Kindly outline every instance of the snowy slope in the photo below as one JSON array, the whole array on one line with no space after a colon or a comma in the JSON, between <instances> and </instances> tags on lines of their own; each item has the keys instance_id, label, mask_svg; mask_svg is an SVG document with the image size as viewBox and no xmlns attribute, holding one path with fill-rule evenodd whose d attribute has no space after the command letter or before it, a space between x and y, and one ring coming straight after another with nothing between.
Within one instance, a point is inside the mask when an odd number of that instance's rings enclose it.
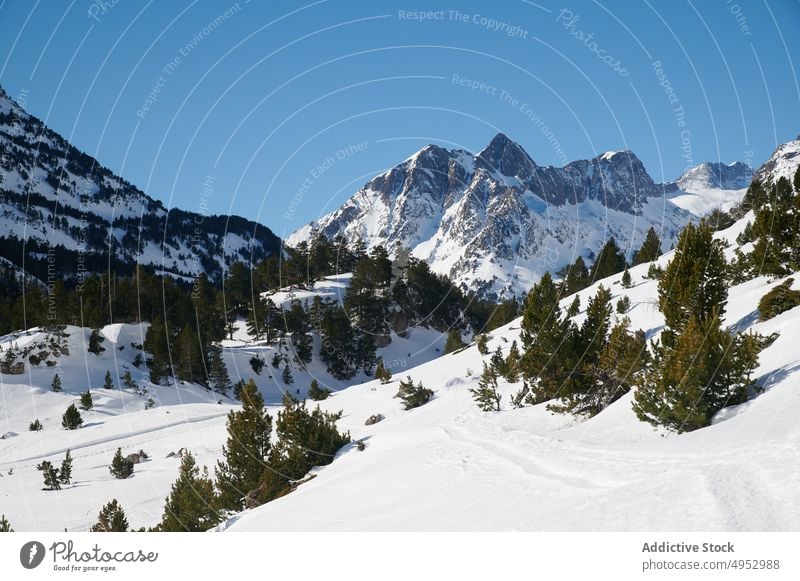
<instances>
[{"instance_id":1,"label":"snowy slope","mask_svg":"<svg viewBox=\"0 0 800 581\"><path fill-rule=\"evenodd\" d=\"M285 530L796 530L800 525L800 470L795 455L800 438L800 354L795 347L800 338L800 307L764 323L756 323L754 314L759 297L780 282L759 278L731 289L726 323L765 334L780 333L779 339L762 353L756 375L766 392L742 406L721 411L714 426L683 435L671 435L636 420L631 408L632 394L628 394L591 420L579 423L569 417L548 413L543 405L516 410L509 409L508 394L521 387L504 385L504 411L488 415L477 410L467 389L476 383L482 357L474 346L411 370L411 376L435 390L435 400L422 407L405 412L394 397L398 382L383 386L373 382L344 390L323 405L328 409L344 409L342 425L367 444L364 453L348 447L333 464L317 471L319 476L292 494L239 516L226 527L232 531ZM656 281L645 280L648 264L631 269L634 288L622 289L618 275L602 281L617 296L630 296L632 325L654 338L664 324L655 304ZM494 333L488 348L507 348L519 336L519 319ZM379 412L388 418L374 426L364 426L364 418ZM583 306L597 290L597 285L581 292ZM720 235L732 242L739 224ZM669 253L658 261L663 265L671 258Z\"/></svg>"}]
</instances>

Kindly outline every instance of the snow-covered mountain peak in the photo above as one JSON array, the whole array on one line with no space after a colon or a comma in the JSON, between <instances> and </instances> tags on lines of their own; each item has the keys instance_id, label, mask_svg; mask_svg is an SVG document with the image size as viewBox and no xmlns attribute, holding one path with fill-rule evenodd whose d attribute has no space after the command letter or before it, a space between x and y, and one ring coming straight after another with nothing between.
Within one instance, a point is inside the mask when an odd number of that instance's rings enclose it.
<instances>
[{"instance_id":1,"label":"snow-covered mountain peak","mask_svg":"<svg viewBox=\"0 0 800 581\"><path fill-rule=\"evenodd\" d=\"M768 161L755 173L754 178L764 183L773 183L782 177L792 181L797 167L800 162L800 135L798 139L779 145L773 153Z\"/></svg>"},{"instance_id":2,"label":"snow-covered mountain peak","mask_svg":"<svg viewBox=\"0 0 800 581\"><path fill-rule=\"evenodd\" d=\"M737 161L729 164L718 162L705 162L688 170L679 177L675 183L682 191L693 193L700 193L711 189L736 190L747 189L753 175L753 169L741 162Z\"/></svg>"}]
</instances>

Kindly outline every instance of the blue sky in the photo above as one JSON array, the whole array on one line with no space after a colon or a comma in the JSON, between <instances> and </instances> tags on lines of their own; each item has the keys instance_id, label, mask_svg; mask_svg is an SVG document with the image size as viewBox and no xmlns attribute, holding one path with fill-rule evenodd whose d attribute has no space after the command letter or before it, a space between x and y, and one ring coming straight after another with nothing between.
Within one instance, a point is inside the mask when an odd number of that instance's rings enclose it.
<instances>
[{"instance_id":1,"label":"blue sky","mask_svg":"<svg viewBox=\"0 0 800 581\"><path fill-rule=\"evenodd\" d=\"M398 163L429 142L478 151L500 130L519 142L540 165L555 165L623 148L634 150L657 181L674 179L688 167L704 161L746 161L758 167L777 145L800 134L800 1L714 1L490 2L348 2L341 0L310 2L136 2L129 0L41 2L5 1L0 6L0 83L31 112L101 162L169 206L215 213L236 213L260 221L282 236L340 204L370 177Z\"/></svg>"}]
</instances>

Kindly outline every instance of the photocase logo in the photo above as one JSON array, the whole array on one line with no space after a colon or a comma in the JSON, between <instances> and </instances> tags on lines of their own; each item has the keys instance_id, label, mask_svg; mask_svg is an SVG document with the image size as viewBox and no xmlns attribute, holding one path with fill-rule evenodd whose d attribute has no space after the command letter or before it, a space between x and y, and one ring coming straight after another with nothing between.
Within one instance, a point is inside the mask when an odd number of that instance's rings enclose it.
<instances>
[{"instance_id":1,"label":"photocase logo","mask_svg":"<svg viewBox=\"0 0 800 581\"><path fill-rule=\"evenodd\" d=\"M23 567L27 569L33 569L39 566L42 562L46 553L44 545L37 541L32 541L24 544L20 551L20 561Z\"/></svg>"}]
</instances>

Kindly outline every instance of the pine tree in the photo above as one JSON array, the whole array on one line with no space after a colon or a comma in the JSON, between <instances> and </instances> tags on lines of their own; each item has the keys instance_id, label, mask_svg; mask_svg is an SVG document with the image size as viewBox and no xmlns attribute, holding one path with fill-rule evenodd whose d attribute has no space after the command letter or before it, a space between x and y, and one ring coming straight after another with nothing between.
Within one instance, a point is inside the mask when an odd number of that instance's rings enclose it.
<instances>
[{"instance_id":1,"label":"pine tree","mask_svg":"<svg viewBox=\"0 0 800 581\"><path fill-rule=\"evenodd\" d=\"M90 528L90 532L127 532L129 525L123 509L116 499L113 499L103 506L98 516L98 522Z\"/></svg>"},{"instance_id":2,"label":"pine tree","mask_svg":"<svg viewBox=\"0 0 800 581\"><path fill-rule=\"evenodd\" d=\"M62 426L66 429L71 430L80 428L83 424L83 420L75 404L71 404L62 416Z\"/></svg>"},{"instance_id":3,"label":"pine tree","mask_svg":"<svg viewBox=\"0 0 800 581\"><path fill-rule=\"evenodd\" d=\"M504 370L503 377L510 383L518 382L521 371L520 370L521 356L515 339L511 345L508 356L506 358L504 364Z\"/></svg>"},{"instance_id":4,"label":"pine tree","mask_svg":"<svg viewBox=\"0 0 800 581\"><path fill-rule=\"evenodd\" d=\"M165 532L199 532L208 530L218 524L221 518L214 508L217 501L212 480L208 477L208 471L205 467L202 473L196 464L196 460L191 452L187 452L182 458L178 479L173 483L170 494L166 501L164 512L158 529Z\"/></svg>"},{"instance_id":5,"label":"pine tree","mask_svg":"<svg viewBox=\"0 0 800 581\"><path fill-rule=\"evenodd\" d=\"M288 364L286 364L283 369L282 374L282 379L285 385L290 385L294 383L293 375L290 368Z\"/></svg>"},{"instance_id":6,"label":"pine tree","mask_svg":"<svg viewBox=\"0 0 800 581\"><path fill-rule=\"evenodd\" d=\"M4 514L0 515L0 533L3 532L14 532L13 528L11 528L10 522L9 522Z\"/></svg>"},{"instance_id":7,"label":"pine tree","mask_svg":"<svg viewBox=\"0 0 800 581\"><path fill-rule=\"evenodd\" d=\"M375 378L380 380L381 384L386 384L391 381L392 375L390 371L385 367L382 358L378 362L375 372Z\"/></svg>"},{"instance_id":8,"label":"pine tree","mask_svg":"<svg viewBox=\"0 0 800 581\"><path fill-rule=\"evenodd\" d=\"M126 370L122 380L124 386L128 389L134 390L138 390L138 385L133 379L130 371Z\"/></svg>"},{"instance_id":9,"label":"pine tree","mask_svg":"<svg viewBox=\"0 0 800 581\"><path fill-rule=\"evenodd\" d=\"M414 385L410 375L405 382L401 380L396 396L402 400L405 410L409 410L423 405L429 401L433 395L433 391L424 387L420 381L417 385Z\"/></svg>"},{"instance_id":10,"label":"pine tree","mask_svg":"<svg viewBox=\"0 0 800 581\"><path fill-rule=\"evenodd\" d=\"M104 340L98 329L92 329L89 341L89 345L87 351L96 355L98 355L106 349L101 345Z\"/></svg>"},{"instance_id":11,"label":"pine tree","mask_svg":"<svg viewBox=\"0 0 800 581\"><path fill-rule=\"evenodd\" d=\"M316 379L312 379L310 386L308 390L308 397L314 401L318 401L325 400L331 394L331 390L327 388L320 388L320 387ZM377 370L376 375L377 377Z\"/></svg>"},{"instance_id":12,"label":"pine tree","mask_svg":"<svg viewBox=\"0 0 800 581\"><path fill-rule=\"evenodd\" d=\"M481 334L476 337L476 343L478 351L481 355L487 355L489 351L488 350L488 338L485 334Z\"/></svg>"},{"instance_id":13,"label":"pine tree","mask_svg":"<svg viewBox=\"0 0 800 581\"><path fill-rule=\"evenodd\" d=\"M621 283L624 289L625 288L630 288L632 283L631 275L630 274L628 269L626 268L621 279Z\"/></svg>"},{"instance_id":14,"label":"pine tree","mask_svg":"<svg viewBox=\"0 0 800 581\"><path fill-rule=\"evenodd\" d=\"M639 250L635 252L632 261L632 265L636 265L656 260L661 255L661 242L654 228L652 226L648 231L642 244Z\"/></svg>"},{"instance_id":15,"label":"pine tree","mask_svg":"<svg viewBox=\"0 0 800 581\"><path fill-rule=\"evenodd\" d=\"M626 268L626 262L624 254L617 244L614 237L611 237L606 243L598 255L592 267L591 276L591 281L597 281L622 271Z\"/></svg>"},{"instance_id":16,"label":"pine tree","mask_svg":"<svg viewBox=\"0 0 800 581\"><path fill-rule=\"evenodd\" d=\"M566 312L566 317L571 318L580 313L580 296L576 294L574 299L568 308Z\"/></svg>"},{"instance_id":17,"label":"pine tree","mask_svg":"<svg viewBox=\"0 0 800 581\"><path fill-rule=\"evenodd\" d=\"M160 384L162 380L170 375L170 360L168 340L168 333L166 325L162 317L158 314L152 321L145 337L143 348L150 355L150 359L148 363L150 375L150 381L155 384Z\"/></svg>"},{"instance_id":18,"label":"pine tree","mask_svg":"<svg viewBox=\"0 0 800 581\"><path fill-rule=\"evenodd\" d=\"M209 384L214 390L222 394L226 395L232 386L230 378L226 367L222 358L222 349L216 345L210 346L209 369Z\"/></svg>"},{"instance_id":19,"label":"pine tree","mask_svg":"<svg viewBox=\"0 0 800 581\"><path fill-rule=\"evenodd\" d=\"M464 347L465 345L461 338L461 332L455 328L451 328L448 333L444 353L446 354L454 352Z\"/></svg>"},{"instance_id":20,"label":"pine tree","mask_svg":"<svg viewBox=\"0 0 800 581\"><path fill-rule=\"evenodd\" d=\"M43 429L43 426L39 419L35 419L34 421L29 424L29 431L39 431Z\"/></svg>"},{"instance_id":21,"label":"pine tree","mask_svg":"<svg viewBox=\"0 0 800 581\"><path fill-rule=\"evenodd\" d=\"M469 390L479 408L483 411L500 411L501 396L498 391L497 386L497 373L495 369L485 364L477 388L470 388Z\"/></svg>"},{"instance_id":22,"label":"pine tree","mask_svg":"<svg viewBox=\"0 0 800 581\"><path fill-rule=\"evenodd\" d=\"M88 388L87 391L82 393L80 397L80 408L85 411L91 410L93 407L93 399L91 393Z\"/></svg>"},{"instance_id":23,"label":"pine tree","mask_svg":"<svg viewBox=\"0 0 800 581\"><path fill-rule=\"evenodd\" d=\"M107 370L105 375L104 380L103 388L108 389L112 389L114 388L114 384L110 371Z\"/></svg>"},{"instance_id":24,"label":"pine tree","mask_svg":"<svg viewBox=\"0 0 800 581\"><path fill-rule=\"evenodd\" d=\"M503 355L501 347L498 345L490 360L490 365L493 371L497 376L504 375L506 371L505 362L505 358Z\"/></svg>"},{"instance_id":25,"label":"pine tree","mask_svg":"<svg viewBox=\"0 0 800 581\"><path fill-rule=\"evenodd\" d=\"M61 466L59 473L59 483L67 485L71 484L72 472L72 458L71 453L69 449L67 449L65 457L62 461Z\"/></svg>"},{"instance_id":26,"label":"pine tree","mask_svg":"<svg viewBox=\"0 0 800 581\"><path fill-rule=\"evenodd\" d=\"M579 255L574 264L569 266L566 270L564 278L564 290L567 295L575 293L587 287L591 284L591 278L589 270L586 265L584 259Z\"/></svg>"},{"instance_id":27,"label":"pine tree","mask_svg":"<svg viewBox=\"0 0 800 581\"><path fill-rule=\"evenodd\" d=\"M61 380L60 374L56 373L53 378L51 385L52 392L61 392L63 389L62 378Z\"/></svg>"},{"instance_id":28,"label":"pine tree","mask_svg":"<svg viewBox=\"0 0 800 581\"><path fill-rule=\"evenodd\" d=\"M43 460L36 468L43 473L44 484L48 490L60 490L61 488L58 469L53 466L51 462L47 460Z\"/></svg>"},{"instance_id":29,"label":"pine tree","mask_svg":"<svg viewBox=\"0 0 800 581\"><path fill-rule=\"evenodd\" d=\"M216 475L220 507L230 510L241 510L242 500L248 493L257 488L269 454L272 425L272 419L265 409L263 400L255 383L251 378L241 390L242 410L229 412L227 422L228 439L223 450L224 461L217 462Z\"/></svg>"},{"instance_id":30,"label":"pine tree","mask_svg":"<svg viewBox=\"0 0 800 581\"><path fill-rule=\"evenodd\" d=\"M675 334L679 333L693 317L701 326L716 313L721 317L724 312L727 296L726 265L721 242L713 238L713 231L703 220L698 226L689 223L681 233L673 258L660 278L658 288L660 308L664 315L667 329L662 334L662 341L669 346L673 341Z\"/></svg>"},{"instance_id":31,"label":"pine tree","mask_svg":"<svg viewBox=\"0 0 800 581\"><path fill-rule=\"evenodd\" d=\"M656 353L656 362L650 371L644 375L634 396L634 410L638 418L654 425L661 425L678 433L690 431L709 425L714 415L725 406L742 403L747 398L747 390L751 387L750 374L757 361L757 351L750 342L734 336L722 328L718 316L714 315L703 322L692 316L671 346L662 346Z\"/></svg>"},{"instance_id":32,"label":"pine tree","mask_svg":"<svg viewBox=\"0 0 800 581\"><path fill-rule=\"evenodd\" d=\"M112 460L112 462L109 468L111 474L117 479L126 479L134 473L134 465L133 461L122 455L121 448L118 448Z\"/></svg>"},{"instance_id":33,"label":"pine tree","mask_svg":"<svg viewBox=\"0 0 800 581\"><path fill-rule=\"evenodd\" d=\"M616 309L617 313L622 314L627 313L630 308L630 299L626 296L622 296L618 301L616 305Z\"/></svg>"}]
</instances>

